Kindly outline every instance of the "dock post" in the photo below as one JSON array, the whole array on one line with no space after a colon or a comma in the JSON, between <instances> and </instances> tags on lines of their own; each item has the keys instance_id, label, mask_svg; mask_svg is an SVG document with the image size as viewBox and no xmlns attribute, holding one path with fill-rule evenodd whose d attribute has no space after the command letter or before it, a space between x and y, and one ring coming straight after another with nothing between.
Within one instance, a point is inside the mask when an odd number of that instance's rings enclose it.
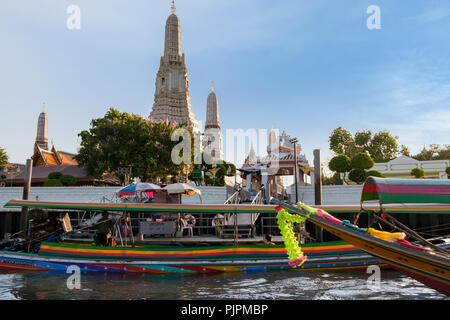
<instances>
[{"instance_id":1,"label":"dock post","mask_svg":"<svg viewBox=\"0 0 450 320\"><path fill-rule=\"evenodd\" d=\"M316 149L313 151L314 157L314 189L315 201L315 205L322 205L322 175L320 153L320 149ZM317 226L315 228L315 237L318 242L323 242L323 229Z\"/></svg>"},{"instance_id":2,"label":"dock post","mask_svg":"<svg viewBox=\"0 0 450 320\"><path fill-rule=\"evenodd\" d=\"M27 159L26 162L26 173L24 182L23 193L23 200L28 200L29 198L30 190L31 186L32 168L33 159ZM28 212L28 208L26 207L22 207L22 209L20 219L20 230L25 232L25 237L26 235L27 221Z\"/></svg>"}]
</instances>

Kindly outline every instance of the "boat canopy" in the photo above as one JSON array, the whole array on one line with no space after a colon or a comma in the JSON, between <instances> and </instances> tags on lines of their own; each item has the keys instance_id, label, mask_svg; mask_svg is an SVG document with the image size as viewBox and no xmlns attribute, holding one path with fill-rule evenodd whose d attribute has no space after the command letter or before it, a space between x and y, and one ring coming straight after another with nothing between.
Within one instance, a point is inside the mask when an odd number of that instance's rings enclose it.
<instances>
[{"instance_id":1,"label":"boat canopy","mask_svg":"<svg viewBox=\"0 0 450 320\"><path fill-rule=\"evenodd\" d=\"M397 179L370 177L365 182L362 192L361 202L373 200L379 200L380 204L411 203L447 204L450 204L450 180L436 179Z\"/></svg>"}]
</instances>

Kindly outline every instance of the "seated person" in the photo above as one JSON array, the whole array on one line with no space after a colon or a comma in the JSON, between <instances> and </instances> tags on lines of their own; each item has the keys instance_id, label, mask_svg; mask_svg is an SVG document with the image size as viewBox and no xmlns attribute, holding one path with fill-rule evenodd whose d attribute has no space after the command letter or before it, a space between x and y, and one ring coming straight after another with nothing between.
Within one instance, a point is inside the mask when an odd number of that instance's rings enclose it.
<instances>
[{"instance_id":1,"label":"seated person","mask_svg":"<svg viewBox=\"0 0 450 320\"><path fill-rule=\"evenodd\" d=\"M264 238L264 243L267 244L273 245L276 243L272 242L272 235L270 234L266 234Z\"/></svg>"},{"instance_id":2,"label":"seated person","mask_svg":"<svg viewBox=\"0 0 450 320\"><path fill-rule=\"evenodd\" d=\"M97 229L96 233L94 236L94 240L97 246L110 246L111 242L111 238L113 230L114 225L114 221L109 219L109 215L107 211L102 213L102 218L98 221L94 227L95 228Z\"/></svg>"}]
</instances>

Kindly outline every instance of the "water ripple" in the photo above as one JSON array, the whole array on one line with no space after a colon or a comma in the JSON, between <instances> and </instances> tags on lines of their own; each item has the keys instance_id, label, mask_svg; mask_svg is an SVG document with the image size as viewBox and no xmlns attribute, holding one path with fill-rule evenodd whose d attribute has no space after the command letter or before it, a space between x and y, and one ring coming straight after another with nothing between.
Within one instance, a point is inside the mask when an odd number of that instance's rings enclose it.
<instances>
[{"instance_id":1,"label":"water ripple","mask_svg":"<svg viewBox=\"0 0 450 320\"><path fill-rule=\"evenodd\" d=\"M99 275L85 274L81 275L81 290L71 290L67 288L67 274L40 273L0 273L0 299L5 300L23 299L28 300L54 299L95 300L107 299L112 300L130 299L131 300L150 299L185 300L200 300L204 299L217 300L237 299L246 300L258 299L267 300L352 300L357 299L366 300L403 299L410 300L421 299L448 299L447 297L431 289L412 279L394 271L382 271L380 287L367 287L367 281L368 275L363 272L329 272L325 273L313 272L281 271L261 272L203 275L160 275L156 276L130 275L117 275L103 274Z\"/></svg>"}]
</instances>

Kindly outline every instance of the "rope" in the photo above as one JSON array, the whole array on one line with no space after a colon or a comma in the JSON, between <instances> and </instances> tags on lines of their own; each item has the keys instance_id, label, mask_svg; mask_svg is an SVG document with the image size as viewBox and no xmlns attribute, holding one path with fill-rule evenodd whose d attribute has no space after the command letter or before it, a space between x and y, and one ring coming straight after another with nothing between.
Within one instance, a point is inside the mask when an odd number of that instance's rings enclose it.
<instances>
[{"instance_id":1,"label":"rope","mask_svg":"<svg viewBox=\"0 0 450 320\"><path fill-rule=\"evenodd\" d=\"M432 248L437 251L447 256L449 255L449 251L446 249L437 246L431 243L418 234L401 223L386 213L382 213L390 220L390 222L385 219L381 218L374 214L373 216L378 220L383 222L387 224L396 229L406 233L406 234L415 239Z\"/></svg>"}]
</instances>

